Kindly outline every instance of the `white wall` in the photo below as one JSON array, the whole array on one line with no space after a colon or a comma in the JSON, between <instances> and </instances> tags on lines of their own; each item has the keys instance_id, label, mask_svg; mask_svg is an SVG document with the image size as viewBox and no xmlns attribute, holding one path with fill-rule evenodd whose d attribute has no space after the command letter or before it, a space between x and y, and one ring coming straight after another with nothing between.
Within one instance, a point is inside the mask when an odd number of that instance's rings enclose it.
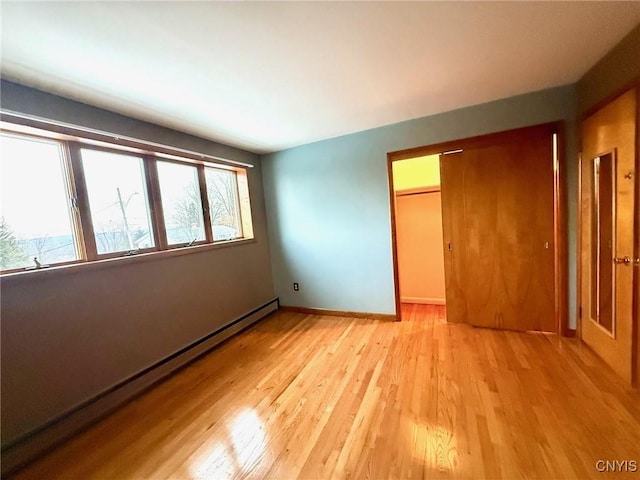
<instances>
[{"instance_id":1,"label":"white wall","mask_svg":"<svg viewBox=\"0 0 640 480\"><path fill-rule=\"evenodd\" d=\"M263 176L275 287L283 305L390 314L395 312L391 243L390 210L386 153L394 151L526 126L561 120L566 122L566 156L562 168L567 170L569 182L569 258L564 260L570 267L570 319L575 326L575 267L575 216L577 167L574 136L575 126L575 86L571 85L528 94L318 142L263 156ZM300 282L300 292L293 292L292 282Z\"/></svg>"}]
</instances>

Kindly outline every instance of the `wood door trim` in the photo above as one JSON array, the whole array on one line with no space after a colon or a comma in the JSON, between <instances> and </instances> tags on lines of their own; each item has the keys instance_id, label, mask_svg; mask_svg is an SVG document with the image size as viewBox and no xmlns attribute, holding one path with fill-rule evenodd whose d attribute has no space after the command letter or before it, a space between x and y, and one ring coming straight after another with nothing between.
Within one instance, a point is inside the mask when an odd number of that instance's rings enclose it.
<instances>
[{"instance_id":1,"label":"wood door trim","mask_svg":"<svg viewBox=\"0 0 640 480\"><path fill-rule=\"evenodd\" d=\"M635 291L632 295L632 369L632 385L637 388L640 383L640 267L634 269L633 276L633 286L635 286ZM636 92L636 119L635 142L635 198L634 202L635 214L634 231L635 245L634 258L640 258L640 79L638 79L635 86Z\"/></svg>"},{"instance_id":2,"label":"wood door trim","mask_svg":"<svg viewBox=\"0 0 640 480\"><path fill-rule=\"evenodd\" d=\"M582 292L583 285L582 274L582 237L583 223L582 218L583 188L583 162L582 151L578 155L578 181L577 226L577 244L576 259L577 263L576 274L576 297L578 312L577 310L576 333L578 338L582 339L582 317L583 319L582 304L583 297Z\"/></svg>"},{"instance_id":3,"label":"wood door trim","mask_svg":"<svg viewBox=\"0 0 640 480\"><path fill-rule=\"evenodd\" d=\"M558 133L558 167L554 172L554 229L557 233L557 238L554 244L554 252L556 259L554 272L556 287L556 322L558 326L558 331L561 335L570 336L571 332L568 326L568 280L566 212L568 207L568 202L565 185L567 178L566 174L565 133L564 122L558 121L503 131L430 145L391 152L387 153L387 166L389 193L391 228L392 258L394 282L395 309L397 320L401 322L401 302L399 282L398 257L395 206L395 194L393 180L393 162L418 157L443 153L454 150L476 148L496 143L501 140L513 141L522 136L526 135L534 129L548 129L550 134Z\"/></svg>"},{"instance_id":4,"label":"wood door trim","mask_svg":"<svg viewBox=\"0 0 640 480\"><path fill-rule=\"evenodd\" d=\"M388 160L390 157L394 161L439 154L447 154L454 151L488 146L504 140L513 141L526 136L534 129L548 129L551 134L563 129L564 121L558 121L543 124L539 124L470 137L462 139L453 140L431 145L416 147L387 153Z\"/></svg>"},{"instance_id":5,"label":"wood door trim","mask_svg":"<svg viewBox=\"0 0 640 480\"><path fill-rule=\"evenodd\" d=\"M399 281L398 254L397 241L396 218L395 212L396 208L396 199L393 180L393 163L394 159L391 157L392 153L387 153L387 166L390 206L391 233L392 251L394 286L395 308L395 313L396 321L401 321L401 301Z\"/></svg>"},{"instance_id":6,"label":"wood door trim","mask_svg":"<svg viewBox=\"0 0 640 480\"><path fill-rule=\"evenodd\" d=\"M568 160L566 156L566 130L563 122L555 124L557 139L557 163L554 167L554 231L555 235L554 242L556 293L556 320L558 327L558 332L563 336L568 337L575 333L575 329L570 329L568 323L568 274L569 268L567 215L568 205L568 198L566 184L569 176L563 173L567 168Z\"/></svg>"}]
</instances>

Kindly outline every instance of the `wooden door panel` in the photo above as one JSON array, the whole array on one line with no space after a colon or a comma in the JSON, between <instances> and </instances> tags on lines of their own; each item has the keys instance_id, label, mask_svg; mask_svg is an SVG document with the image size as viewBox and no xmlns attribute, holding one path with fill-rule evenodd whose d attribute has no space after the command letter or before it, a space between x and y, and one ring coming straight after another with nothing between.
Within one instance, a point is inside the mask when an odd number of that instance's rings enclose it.
<instances>
[{"instance_id":1,"label":"wooden door panel","mask_svg":"<svg viewBox=\"0 0 640 480\"><path fill-rule=\"evenodd\" d=\"M638 213L635 204L635 189L637 113L637 92L634 88L606 105L582 122L581 204L580 209L582 229L581 234L581 338L597 353L622 377L631 383L633 374L634 336L633 301L633 267L622 265L611 266L612 257L633 256L635 250L633 229ZM608 306L615 312L615 322L612 331L607 331L606 326L600 325L594 315L595 296L593 286L596 281L594 243L592 232L594 217L593 159L610 153L614 156L616 164L615 181L615 201L617 217L615 224L616 235L612 251L601 259L601 266L606 266L603 274L608 275L612 272L615 279L615 290L609 306L607 296L601 297L601 311Z\"/></svg>"},{"instance_id":2,"label":"wooden door panel","mask_svg":"<svg viewBox=\"0 0 640 480\"><path fill-rule=\"evenodd\" d=\"M463 174L462 163L458 155L448 155L446 161L441 157L440 163L443 234L443 244L445 273L446 313L447 321L455 323L467 323L467 306L465 297L464 268L466 256L464 244L461 240L463 236L463 223L458 221L455 215L445 215L444 212L463 212L458 214L464 215Z\"/></svg>"},{"instance_id":3,"label":"wooden door panel","mask_svg":"<svg viewBox=\"0 0 640 480\"><path fill-rule=\"evenodd\" d=\"M464 268L467 309L469 313L468 322L474 325L494 328L500 326L500 283L499 258L500 238L496 233L498 229L499 194L495 186L496 177L502 170L502 161L505 149L501 146L491 146L486 148L465 150L461 155L463 160L464 234L461 240L464 244L466 256Z\"/></svg>"},{"instance_id":4,"label":"wooden door panel","mask_svg":"<svg viewBox=\"0 0 640 480\"><path fill-rule=\"evenodd\" d=\"M448 320L467 323L477 326L521 330L557 331L555 308L556 299L554 253L554 180L552 131L547 127L535 127L504 134L487 143L475 144L459 153L442 157L441 170L445 248L445 272L447 295ZM447 243L453 243L453 251L447 251Z\"/></svg>"},{"instance_id":5,"label":"wooden door panel","mask_svg":"<svg viewBox=\"0 0 640 480\"><path fill-rule=\"evenodd\" d=\"M557 332L555 313L554 231L553 150L552 136L545 131L534 131L530 137L509 144L506 160L505 174L500 177L500 194L501 204L499 221L500 241L500 269L504 291L502 298L502 327L509 329Z\"/></svg>"}]
</instances>

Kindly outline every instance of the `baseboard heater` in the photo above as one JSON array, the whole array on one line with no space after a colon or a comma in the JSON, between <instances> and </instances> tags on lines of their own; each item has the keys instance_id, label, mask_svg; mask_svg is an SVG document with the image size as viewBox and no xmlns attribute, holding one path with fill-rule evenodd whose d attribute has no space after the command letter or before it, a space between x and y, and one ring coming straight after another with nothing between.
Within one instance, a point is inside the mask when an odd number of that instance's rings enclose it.
<instances>
[{"instance_id":1,"label":"baseboard heater","mask_svg":"<svg viewBox=\"0 0 640 480\"><path fill-rule=\"evenodd\" d=\"M239 317L224 327L213 332L137 373L103 392L88 400L7 445L2 447L1 472L3 477L30 462L96 422L172 373L196 359L223 341L252 325L280 307L278 297Z\"/></svg>"}]
</instances>

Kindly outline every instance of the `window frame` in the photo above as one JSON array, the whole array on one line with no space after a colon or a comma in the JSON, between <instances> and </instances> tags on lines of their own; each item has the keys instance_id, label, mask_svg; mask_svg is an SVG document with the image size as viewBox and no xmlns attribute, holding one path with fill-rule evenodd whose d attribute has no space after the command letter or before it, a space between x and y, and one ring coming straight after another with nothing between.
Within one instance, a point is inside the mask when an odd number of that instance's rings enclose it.
<instances>
[{"instance_id":1,"label":"window frame","mask_svg":"<svg viewBox=\"0 0 640 480\"><path fill-rule=\"evenodd\" d=\"M76 202L84 232L83 239L87 261L92 261L113 258L120 258L132 250L123 250L115 252L98 253L97 245L87 186L81 151L82 149L128 156L134 156L142 160L143 174L143 181L146 189L147 206L151 223L150 230L154 236L155 246L136 250L136 253L149 253L157 251L158 238L154 218L153 206L149 186L149 176L147 170L148 161L144 155L140 154L102 146L88 145L73 141L69 141L69 153L76 184Z\"/></svg>"},{"instance_id":2,"label":"window frame","mask_svg":"<svg viewBox=\"0 0 640 480\"><path fill-rule=\"evenodd\" d=\"M132 146L129 141L117 142L93 139L59 132L55 129L49 129L34 120L16 123L11 120L5 120L5 112L0 123L0 133L32 140L40 140L58 143L61 151L64 177L78 259L70 261L56 263L39 268L29 267L1 270L0 275L32 273L36 271L55 270L59 268L133 258L139 255L145 258L159 254L174 253L178 250L184 250L181 254L199 251L204 247L209 248L254 241L247 177L248 167L220 164L203 159L197 160L192 153L182 156L182 152L168 153L168 147L159 145L157 150ZM144 185L147 191L145 200L150 220L150 233L154 236L155 247L98 254L81 151L83 149L92 150L141 158ZM195 167L200 191L200 205L204 224L205 240L169 245L167 235L158 170L158 161ZM214 240L210 214L205 172L206 168L232 172L234 178L240 236L231 240ZM248 203L244 212L241 206L243 188L247 191L243 193ZM250 230L244 230L249 216Z\"/></svg>"},{"instance_id":3,"label":"window frame","mask_svg":"<svg viewBox=\"0 0 640 480\"><path fill-rule=\"evenodd\" d=\"M192 242L185 242L177 244L169 244L166 227L164 229L164 240L167 245L167 249L169 249L213 243L213 238L211 234L211 229L207 230L207 224L209 216L208 209L207 197L206 186L203 192L203 165L196 165L172 159L166 159L162 158L155 161L157 175L157 163L159 162L186 165L192 167L196 167L200 197L201 210L203 217L205 236L206 239ZM160 202L159 206L163 221L164 223L164 209L162 203L162 193L158 175L156 176L158 183L158 198Z\"/></svg>"},{"instance_id":4,"label":"window frame","mask_svg":"<svg viewBox=\"0 0 640 480\"><path fill-rule=\"evenodd\" d=\"M46 136L41 136L33 135L7 129L2 129L0 132L8 137L12 137L23 140L47 143L52 144L57 144L60 154L60 159L61 173L63 180L70 223L71 228L70 232L74 239L74 243L77 259L54 263L53 266L66 265L72 265L84 262L84 242L81 230L81 223L77 206L73 199L76 198L75 186L68 148L68 145L57 139ZM12 269L0 270L0 274L25 271L36 270L35 266L21 267Z\"/></svg>"},{"instance_id":5,"label":"window frame","mask_svg":"<svg viewBox=\"0 0 640 480\"><path fill-rule=\"evenodd\" d=\"M204 165L203 172L206 189L206 170L209 169L217 171L229 172L233 176L234 190L234 209L237 213L238 229L241 235L232 240L244 238L244 230L243 213L240 204L241 199L240 192L240 188L238 180L238 172L232 169L221 168L218 166L212 166ZM214 242L213 221L209 218L209 224L212 231L212 242ZM206 209L210 211L209 203L207 203ZM207 200L208 198L208 188L207 190ZM225 240L220 240L217 242L224 241Z\"/></svg>"}]
</instances>

